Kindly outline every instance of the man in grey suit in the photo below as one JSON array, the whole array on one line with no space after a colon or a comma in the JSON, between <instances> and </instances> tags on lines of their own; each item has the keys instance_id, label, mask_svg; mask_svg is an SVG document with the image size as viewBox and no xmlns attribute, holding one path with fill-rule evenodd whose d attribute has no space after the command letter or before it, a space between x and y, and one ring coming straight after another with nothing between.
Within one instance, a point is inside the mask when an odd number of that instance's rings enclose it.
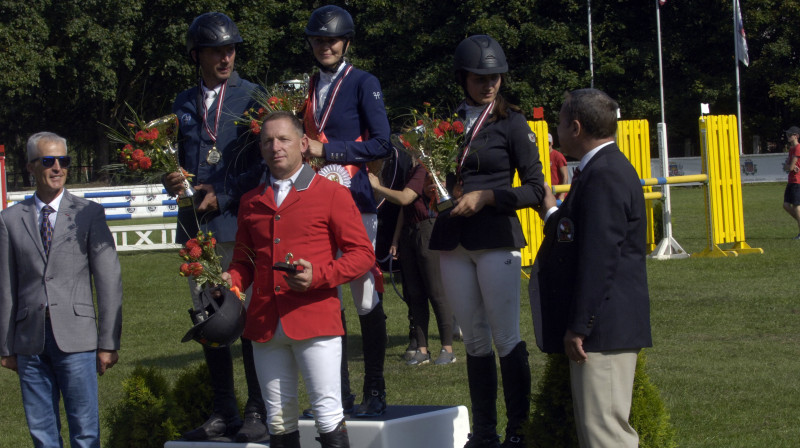
<instances>
[{"instance_id":1,"label":"man in grey suit","mask_svg":"<svg viewBox=\"0 0 800 448\"><path fill-rule=\"evenodd\" d=\"M101 375L117 362L120 343L122 312L122 291L120 265L102 206L71 195L64 187L70 158L67 154L66 140L53 133L41 132L30 137L27 143L28 170L36 179L36 194L0 213L0 365L18 373L23 403L31 436L36 447L63 447L60 432L59 399L63 396L72 447L100 447L97 373ZM92 280L97 294L97 314L93 301Z\"/></svg>"}]
</instances>

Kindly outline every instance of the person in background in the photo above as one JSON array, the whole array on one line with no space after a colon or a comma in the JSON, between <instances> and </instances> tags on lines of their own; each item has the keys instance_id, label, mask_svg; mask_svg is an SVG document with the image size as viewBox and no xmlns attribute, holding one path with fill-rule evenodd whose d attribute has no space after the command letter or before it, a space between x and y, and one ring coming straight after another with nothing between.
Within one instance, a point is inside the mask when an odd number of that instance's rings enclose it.
<instances>
[{"instance_id":1,"label":"person in background","mask_svg":"<svg viewBox=\"0 0 800 448\"><path fill-rule=\"evenodd\" d=\"M248 127L236 125L236 119L253 105L251 94L257 86L239 77L234 70L237 44L243 41L235 24L227 15L210 11L195 18L188 30L186 41L187 52L199 75L198 85L180 93L172 106L179 120L179 159L181 167L194 175L194 206L179 208L177 242L181 244L196 236L198 228L212 233L223 256L223 270L231 260L236 231L236 219L241 195L258 185L262 173L257 142L248 135ZM242 337L242 355L248 392L243 423L240 416L234 389L233 363L229 347L213 348L204 345L203 350L210 377L213 394L212 413L208 420L200 426L183 434L184 440L197 441L233 436L236 442L259 441L267 437L265 409L253 363L251 342ZM179 173L169 173L162 178L165 189L173 196L183 193L183 176ZM189 288L195 302L202 290L190 277Z\"/></svg>"},{"instance_id":2,"label":"person in background","mask_svg":"<svg viewBox=\"0 0 800 448\"><path fill-rule=\"evenodd\" d=\"M800 127L792 126L785 133L788 141L789 149L789 153L785 164L784 169L788 174L788 182L784 194L783 208L797 223L800 231L800 143L798 140L800 137ZM792 239L800 241L800 232Z\"/></svg>"},{"instance_id":3,"label":"person in background","mask_svg":"<svg viewBox=\"0 0 800 448\"><path fill-rule=\"evenodd\" d=\"M498 352L508 421L502 447L524 447L522 424L528 420L530 405L531 375L526 344L521 338L520 328L521 248L527 245L516 210L539 206L544 195L544 177L535 136L517 107L510 104L500 93L508 67L503 49L495 39L486 35L475 35L463 40L456 48L454 62L456 78L466 97L457 110L465 126L465 146L457 161L458 167L453 193L457 203L455 207L438 214L432 234L429 248L440 251L440 264L446 297L462 330L467 356L467 370L472 412L472 434L464 448L495 448L501 446L496 430L497 420L496 404L498 384L493 343ZM521 186L511 187L515 171L519 176Z\"/></svg>"},{"instance_id":4,"label":"person in background","mask_svg":"<svg viewBox=\"0 0 800 448\"><path fill-rule=\"evenodd\" d=\"M595 89L582 89L567 93L559 115L558 136L565 154L580 161L570 193L559 208L549 188L545 192L544 205L539 213L545 223L544 240L540 247L529 287L537 344L546 353L565 353L569 360L570 379L575 420L579 444L582 448L599 447L635 448L639 446L639 437L629 423L635 370L639 349L652 345L646 263L646 207L638 174L614 142L617 126L617 103L603 92Z\"/></svg>"},{"instance_id":5,"label":"person in background","mask_svg":"<svg viewBox=\"0 0 800 448\"><path fill-rule=\"evenodd\" d=\"M53 133L41 132L31 136L27 143L27 168L37 182L34 196L0 212L0 366L18 372L23 405L33 445L37 447L63 447L59 409L62 396L69 428L70 445L74 448L100 448L100 420L98 402L98 377L118 362L122 322L122 291L121 270L113 237L106 223L104 209L101 205L72 195L65 187L70 160L65 139ZM93 301L93 285L97 297Z\"/></svg>"},{"instance_id":6,"label":"person in background","mask_svg":"<svg viewBox=\"0 0 800 448\"><path fill-rule=\"evenodd\" d=\"M370 172L369 177L372 187L377 194L391 202L403 206L402 212L397 221L390 250L391 254L401 260L400 270L402 275L403 293L409 305L414 325L414 334L416 342L416 351L407 361L407 365L418 365L427 364L432 360L428 349L428 326L430 318L429 301L433 308L438 326L442 347L433 364L444 365L454 363L456 358L453 352L453 313L444 295L441 277L438 252L429 249L430 236L437 214L435 210L430 204L430 198L426 191L426 187L431 185L427 172L422 165L415 164L402 191L390 189L382 186L378 177Z\"/></svg>"},{"instance_id":7,"label":"person in background","mask_svg":"<svg viewBox=\"0 0 800 448\"><path fill-rule=\"evenodd\" d=\"M361 218L348 189L317 175L309 165L303 163L303 152L309 144L301 123L291 112L273 112L265 118L261 133L261 151L269 169L269 184L264 184L242 197L235 253L227 275L232 285L242 288L253 286L254 294L247 312L244 336L253 341L254 359L267 409L271 448L299 448L298 372L303 374L322 448L347 448L349 443L340 394L341 337L344 333L341 321L337 286L361 276L374 265L374 250L361 223ZM276 263L283 263L289 271L275 269Z\"/></svg>"},{"instance_id":8,"label":"person in background","mask_svg":"<svg viewBox=\"0 0 800 448\"><path fill-rule=\"evenodd\" d=\"M566 184L569 179L566 159L562 153L554 149L553 144L553 138L552 134L548 133L549 154L550 160L551 182L553 186L558 185ZM562 201L567 195L566 191L555 195L556 199Z\"/></svg>"},{"instance_id":9,"label":"person in background","mask_svg":"<svg viewBox=\"0 0 800 448\"><path fill-rule=\"evenodd\" d=\"M307 105L303 115L305 131L310 141L304 154L308 159L325 161L319 173L348 187L361 214L363 224L374 246L377 232L377 206L367 174L366 162L386 158L391 154L390 129L379 81L373 75L355 68L344 59L355 34L354 22L350 14L339 6L329 5L314 10L309 19L305 33L319 71L311 78ZM385 385L383 370L387 338L385 317L381 296L376 288L376 278L381 281L381 273L377 267L349 284L361 328L364 366L363 400L355 411L357 417L372 417L382 415L386 410ZM342 398L346 412L353 412L355 396L351 395L345 350L342 368ZM347 340L342 338L344 348ZM340 317L344 320L343 309Z\"/></svg>"}]
</instances>

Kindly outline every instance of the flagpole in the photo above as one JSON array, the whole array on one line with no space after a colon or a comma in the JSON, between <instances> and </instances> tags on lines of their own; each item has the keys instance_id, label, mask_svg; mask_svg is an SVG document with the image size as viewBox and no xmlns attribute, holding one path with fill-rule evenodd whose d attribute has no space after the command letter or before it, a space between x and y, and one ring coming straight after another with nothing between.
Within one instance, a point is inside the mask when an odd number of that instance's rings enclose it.
<instances>
[{"instance_id":1,"label":"flagpole","mask_svg":"<svg viewBox=\"0 0 800 448\"><path fill-rule=\"evenodd\" d=\"M593 55L592 32L591 7L591 0L587 0L588 31L589 51L590 78L591 76L590 84L591 88L594 88L594 82L593 59Z\"/></svg>"},{"instance_id":2,"label":"flagpole","mask_svg":"<svg viewBox=\"0 0 800 448\"><path fill-rule=\"evenodd\" d=\"M666 183L662 188L664 203L662 211L663 237L655 249L648 257L661 260L676 258L685 258L689 256L673 237L672 233L671 218L671 206L670 187ZM667 178L669 173L668 151L667 142L667 131L665 119L665 110L661 35L660 14L660 8L661 4L659 0L655 0L657 20L657 36L660 82L659 81L660 91L661 121L657 127L658 132L659 154L661 165L661 173L663 178Z\"/></svg>"},{"instance_id":3,"label":"flagpole","mask_svg":"<svg viewBox=\"0 0 800 448\"><path fill-rule=\"evenodd\" d=\"M733 0L733 22L735 58L734 57L735 65L736 93L737 99L737 112L738 134L738 144L739 154L743 156L742 135L741 91L740 83L739 62L739 53L738 49L741 44L739 43L740 37L737 22L737 16L740 12L738 0Z\"/></svg>"}]
</instances>

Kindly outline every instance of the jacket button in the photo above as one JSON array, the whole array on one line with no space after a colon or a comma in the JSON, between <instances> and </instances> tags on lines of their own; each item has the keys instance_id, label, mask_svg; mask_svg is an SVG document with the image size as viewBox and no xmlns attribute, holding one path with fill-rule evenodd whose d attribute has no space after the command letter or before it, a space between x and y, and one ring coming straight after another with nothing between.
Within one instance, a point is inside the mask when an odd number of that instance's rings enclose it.
<instances>
[{"instance_id":1,"label":"jacket button","mask_svg":"<svg viewBox=\"0 0 800 448\"><path fill-rule=\"evenodd\" d=\"M282 218L281 217L280 215L276 215L275 218L276 221L278 221Z\"/></svg>"},{"instance_id":2,"label":"jacket button","mask_svg":"<svg viewBox=\"0 0 800 448\"><path fill-rule=\"evenodd\" d=\"M277 286L274 288L275 292L280 292L280 286Z\"/></svg>"},{"instance_id":3,"label":"jacket button","mask_svg":"<svg viewBox=\"0 0 800 448\"><path fill-rule=\"evenodd\" d=\"M274 241L275 245L276 244L280 243L280 238L275 238Z\"/></svg>"}]
</instances>

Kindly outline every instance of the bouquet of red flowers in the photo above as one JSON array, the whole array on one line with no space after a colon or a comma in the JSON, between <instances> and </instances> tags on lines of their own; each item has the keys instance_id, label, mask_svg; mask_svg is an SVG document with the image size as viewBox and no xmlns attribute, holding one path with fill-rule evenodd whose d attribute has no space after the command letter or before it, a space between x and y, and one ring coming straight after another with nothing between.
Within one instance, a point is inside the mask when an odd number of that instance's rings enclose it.
<instances>
[{"instance_id":1,"label":"bouquet of red flowers","mask_svg":"<svg viewBox=\"0 0 800 448\"><path fill-rule=\"evenodd\" d=\"M212 232L206 233L199 229L196 237L191 239L185 243L183 248L179 252L180 258L184 261L180 267L180 275L184 277L190 277L194 278L195 282L202 287L217 285L222 285L226 287L230 287L230 285L222 279L221 256L216 253L216 246L217 242Z\"/></svg>"},{"instance_id":2,"label":"bouquet of red flowers","mask_svg":"<svg viewBox=\"0 0 800 448\"><path fill-rule=\"evenodd\" d=\"M426 102L423 103L424 111L420 113L416 108L410 112L413 120L410 130L399 135L399 141L401 149L407 152L421 163L430 172L442 176L455 173L457 161L458 151L462 146L464 138L464 124L456 118L455 114L451 114L445 118L436 117L436 109Z\"/></svg>"},{"instance_id":3,"label":"bouquet of red flowers","mask_svg":"<svg viewBox=\"0 0 800 448\"><path fill-rule=\"evenodd\" d=\"M178 172L180 169L178 161L176 144L179 124L177 116L172 114L147 122L140 119L131 108L132 118L125 121L123 132L113 129L107 134L110 140L123 145L119 151L119 164L108 166L112 169L127 171L149 177L159 178L163 173Z\"/></svg>"},{"instance_id":4,"label":"bouquet of red flowers","mask_svg":"<svg viewBox=\"0 0 800 448\"><path fill-rule=\"evenodd\" d=\"M277 111L287 111L298 116L303 109L306 101L308 81L308 77L306 74L303 81L297 80L288 81L278 84L276 84L269 88L265 87L253 90L251 96L253 100L257 105L245 111L240 119L236 121L236 124L248 126L249 130L254 134L259 134L263 120L268 114Z\"/></svg>"},{"instance_id":5,"label":"bouquet of red flowers","mask_svg":"<svg viewBox=\"0 0 800 448\"><path fill-rule=\"evenodd\" d=\"M456 172L458 153L462 147L464 139L464 125L452 113L446 118L435 117L436 109L426 102L422 113L415 109L411 111L413 121L406 132L391 137L395 147L406 152L421 164L429 172L436 187L436 192L439 197L437 208L441 211L453 206L452 201L449 194L440 179L448 175Z\"/></svg>"},{"instance_id":6,"label":"bouquet of red flowers","mask_svg":"<svg viewBox=\"0 0 800 448\"><path fill-rule=\"evenodd\" d=\"M123 145L119 152L119 163L109 165L103 168L110 171L125 172L140 176L148 183L158 183L165 173L180 172L184 177L184 191L178 199L178 204L182 207L191 206L194 192L187 179L193 176L179 166L176 143L178 136L179 120L175 114L167 115L145 123L128 105L132 116L123 126L124 132L109 128L108 137L112 141Z\"/></svg>"}]
</instances>

